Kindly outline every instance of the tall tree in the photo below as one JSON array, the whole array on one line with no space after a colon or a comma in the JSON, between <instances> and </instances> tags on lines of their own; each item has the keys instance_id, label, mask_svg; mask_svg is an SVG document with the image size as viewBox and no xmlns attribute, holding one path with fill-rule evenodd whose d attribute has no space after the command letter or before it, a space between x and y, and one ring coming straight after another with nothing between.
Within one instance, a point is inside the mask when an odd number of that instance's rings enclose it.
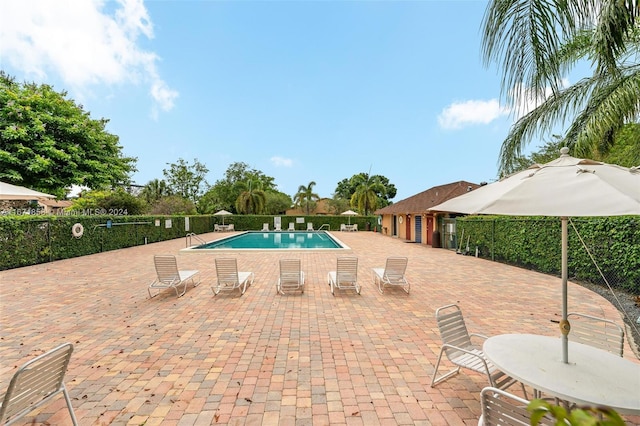
<instances>
[{"instance_id":1,"label":"tall tree","mask_svg":"<svg viewBox=\"0 0 640 426\"><path fill-rule=\"evenodd\" d=\"M385 192L385 188L378 178L376 179L365 174L360 174L358 180L357 187L351 198L351 206L366 215L367 215L378 207L379 198L377 194Z\"/></svg>"},{"instance_id":2,"label":"tall tree","mask_svg":"<svg viewBox=\"0 0 640 426\"><path fill-rule=\"evenodd\" d=\"M596 157L607 153L615 142L615 136L626 124L635 122L640 112L640 71L637 61L639 33L636 23L640 11L636 1L594 0L494 0L488 5L483 21L483 55L486 63L496 62L503 67L502 96L513 109L526 102L539 105L515 123L502 145L500 156L500 167L502 171L513 167L513 163L533 137L554 131L555 126L569 123L564 136L565 144L573 149L574 155ZM593 64L593 73L569 87L562 87L563 76L577 64L586 62Z\"/></svg>"},{"instance_id":3,"label":"tall tree","mask_svg":"<svg viewBox=\"0 0 640 426\"><path fill-rule=\"evenodd\" d=\"M166 196L171 195L171 191L167 184L165 180L153 179L146 184L141 191L140 195L146 202L151 204L161 198Z\"/></svg>"},{"instance_id":4,"label":"tall tree","mask_svg":"<svg viewBox=\"0 0 640 426\"><path fill-rule=\"evenodd\" d=\"M381 185L376 185L377 208L384 207L392 203L390 200L396 196L397 190L395 185L391 184L387 177L379 175L375 175L371 176L367 173L359 173L348 179L344 179L338 183L334 194L334 198L340 198L348 200L350 203L359 186L361 186L363 182L376 182Z\"/></svg>"},{"instance_id":5,"label":"tall tree","mask_svg":"<svg viewBox=\"0 0 640 426\"><path fill-rule=\"evenodd\" d=\"M191 165L181 157L177 163L171 163L169 169L164 169L163 172L172 193L188 199L197 204L200 197L208 187L205 177L208 172L206 166L195 159L193 165Z\"/></svg>"},{"instance_id":6,"label":"tall tree","mask_svg":"<svg viewBox=\"0 0 640 426\"><path fill-rule=\"evenodd\" d=\"M315 209L316 203L320 198L317 194L313 192L313 188L316 184L316 182L312 181L306 186L304 185L299 185L298 192L294 196L293 201L296 206L305 210L306 215L310 215L310 212Z\"/></svg>"},{"instance_id":7,"label":"tall tree","mask_svg":"<svg viewBox=\"0 0 640 426\"><path fill-rule=\"evenodd\" d=\"M105 130L108 120L104 119L94 120L82 107L67 97L67 92L56 92L51 86L32 83L19 84L0 70L0 180L49 193L63 198L72 185L85 186L94 189L106 189L129 183L131 173L135 171L136 158L123 156L118 137Z\"/></svg>"},{"instance_id":8,"label":"tall tree","mask_svg":"<svg viewBox=\"0 0 640 426\"><path fill-rule=\"evenodd\" d=\"M248 182L252 180L256 180L261 182L261 188L266 192L277 191L277 187L274 183L274 178L266 175L260 171L251 168L245 163L239 162L235 162L228 167L225 173L225 177L219 180L206 192L198 206L199 211L203 213L212 213L221 209L225 209L234 212L238 212L235 208L235 204L240 194L248 188Z\"/></svg>"},{"instance_id":9,"label":"tall tree","mask_svg":"<svg viewBox=\"0 0 640 426\"><path fill-rule=\"evenodd\" d=\"M262 183L258 180L250 180L243 191L241 193L235 203L236 210L240 213L247 214L262 214L264 211L266 203L266 197L265 193L262 189Z\"/></svg>"}]
</instances>

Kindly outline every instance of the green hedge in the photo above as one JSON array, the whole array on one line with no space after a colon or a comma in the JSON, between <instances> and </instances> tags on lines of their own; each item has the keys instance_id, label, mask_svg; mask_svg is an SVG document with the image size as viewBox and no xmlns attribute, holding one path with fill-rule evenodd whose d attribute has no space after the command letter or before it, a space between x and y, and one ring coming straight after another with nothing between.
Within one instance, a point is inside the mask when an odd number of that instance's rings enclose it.
<instances>
[{"instance_id":1,"label":"green hedge","mask_svg":"<svg viewBox=\"0 0 640 426\"><path fill-rule=\"evenodd\" d=\"M222 223L223 217L210 215L197 216L120 216L98 215L70 216L42 216L0 216L0 270L9 269L129 247L184 237L190 232L198 234L212 232L215 224ZM297 230L306 230L306 222L312 222L316 230L324 224L328 224L331 230L339 229L341 223L347 223L348 218L341 216L281 216L282 228L287 230L289 222L295 222ZM251 215L233 215L224 217L225 224L233 223L236 230L261 230L263 223L268 223L273 230L274 216ZM372 230L378 217L351 217L351 223L357 223L360 230L367 230L367 222ZM72 235L72 227L78 222L85 228L82 237L78 239ZM296 217L304 217L304 223L296 223ZM187 217L189 224L189 231L184 230ZM166 227L168 220L171 226Z\"/></svg>"},{"instance_id":2,"label":"green hedge","mask_svg":"<svg viewBox=\"0 0 640 426\"><path fill-rule=\"evenodd\" d=\"M588 252L583 246L578 235L582 238L610 285L640 295L640 216L626 216L624 217L592 218L570 218L568 230L568 267L570 279L595 283L604 283ZM479 256L547 273L560 275L561 267L561 223L559 218L519 218L496 216L471 216L457 219L456 232L460 235L464 229L464 245L468 236L471 254L474 254L477 246Z\"/></svg>"}]
</instances>

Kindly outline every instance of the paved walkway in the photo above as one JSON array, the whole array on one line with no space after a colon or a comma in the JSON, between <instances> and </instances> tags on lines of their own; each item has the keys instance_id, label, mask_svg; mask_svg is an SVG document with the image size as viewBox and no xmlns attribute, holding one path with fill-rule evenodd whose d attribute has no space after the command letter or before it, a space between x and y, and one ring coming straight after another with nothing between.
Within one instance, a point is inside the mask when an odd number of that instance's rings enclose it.
<instances>
[{"instance_id":1,"label":"paved walkway","mask_svg":"<svg viewBox=\"0 0 640 426\"><path fill-rule=\"evenodd\" d=\"M511 332L557 335L561 306L561 286L558 278L399 240L373 233L337 233L359 259L359 277L363 287L361 296L348 291L332 296L325 277L336 266L336 252L296 252L308 277L305 294L278 296L275 290L279 259L293 254L256 252L236 254L241 270L254 270L257 279L242 297L229 293L214 297L209 285L215 283L214 254L184 254L185 239L181 239L0 272L0 383L4 389L17 365L65 341L76 345L67 376L67 384L80 425L442 425L476 425L479 414L479 392L487 380L479 374L462 373L431 389L429 383L441 344L434 317L436 307L451 303L460 304L470 330L490 335ZM200 269L203 283L178 299L171 290L149 300L146 285L154 279L153 254L177 254L180 269ZM380 295L371 278L371 267L381 267L390 254L409 257L408 276L412 284L410 296L395 288ZM570 309L621 321L618 311L601 296L572 283L569 289ZM22 424L69 425L62 397L26 418ZM637 360L627 344L626 357ZM208 241L224 235L210 234L203 236Z\"/></svg>"}]
</instances>

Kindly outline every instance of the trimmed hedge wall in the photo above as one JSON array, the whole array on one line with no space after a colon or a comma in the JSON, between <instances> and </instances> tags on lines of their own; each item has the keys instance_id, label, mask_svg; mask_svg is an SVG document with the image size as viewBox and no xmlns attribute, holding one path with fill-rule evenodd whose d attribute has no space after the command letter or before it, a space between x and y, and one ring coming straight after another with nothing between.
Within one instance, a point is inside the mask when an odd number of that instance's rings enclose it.
<instances>
[{"instance_id":1,"label":"trimmed hedge wall","mask_svg":"<svg viewBox=\"0 0 640 426\"><path fill-rule=\"evenodd\" d=\"M619 288L634 294L640 294L640 216L626 216L622 217L592 218L570 218L568 228L568 270L570 279L595 283L605 283L587 251L583 246L579 235L588 248L600 269L612 287ZM465 239L470 238L469 246L472 255L478 248L478 256L547 273L561 275L561 223L559 218L518 218L498 216L470 216L456 219L458 235L464 230Z\"/></svg>"},{"instance_id":2,"label":"trimmed hedge wall","mask_svg":"<svg viewBox=\"0 0 640 426\"><path fill-rule=\"evenodd\" d=\"M212 232L215 224L220 224L223 220L222 216L205 215L201 216L114 216L102 215L80 216L52 216L0 216L0 270L4 270L118 249L184 237L191 232L198 234ZM282 215L282 229L287 229L289 222L296 222L296 217L304 217L304 223L296 223L296 230L306 230L306 222L313 222L315 229L327 223L333 231L339 229L341 223L347 223L348 218L341 216L286 216ZM252 215L233 215L223 217L226 224L233 223L236 230L262 230L262 223L268 223L273 230L274 216ZM360 230L367 230L367 223L372 230L378 218L373 216L351 217L351 223L357 223ZM72 226L78 222L85 228L82 237L78 239L72 235ZM189 231L185 231L185 223L188 217ZM170 220L170 227L165 226ZM106 226L110 220L111 227Z\"/></svg>"}]
</instances>

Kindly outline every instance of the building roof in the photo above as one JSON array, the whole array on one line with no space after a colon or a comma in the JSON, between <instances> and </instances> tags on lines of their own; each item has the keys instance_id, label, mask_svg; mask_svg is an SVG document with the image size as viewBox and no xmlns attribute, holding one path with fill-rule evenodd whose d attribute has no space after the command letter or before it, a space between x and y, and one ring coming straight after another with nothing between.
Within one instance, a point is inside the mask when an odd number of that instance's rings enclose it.
<instances>
[{"instance_id":1,"label":"building roof","mask_svg":"<svg viewBox=\"0 0 640 426\"><path fill-rule=\"evenodd\" d=\"M375 211L374 213L379 215L392 214L398 214L421 213L443 202L464 194L481 186L477 184L464 181L460 181L434 187Z\"/></svg>"},{"instance_id":2,"label":"building roof","mask_svg":"<svg viewBox=\"0 0 640 426\"><path fill-rule=\"evenodd\" d=\"M39 200L38 203L44 206L50 207L53 208L65 208L69 207L73 204L72 201L66 200Z\"/></svg>"}]
</instances>

